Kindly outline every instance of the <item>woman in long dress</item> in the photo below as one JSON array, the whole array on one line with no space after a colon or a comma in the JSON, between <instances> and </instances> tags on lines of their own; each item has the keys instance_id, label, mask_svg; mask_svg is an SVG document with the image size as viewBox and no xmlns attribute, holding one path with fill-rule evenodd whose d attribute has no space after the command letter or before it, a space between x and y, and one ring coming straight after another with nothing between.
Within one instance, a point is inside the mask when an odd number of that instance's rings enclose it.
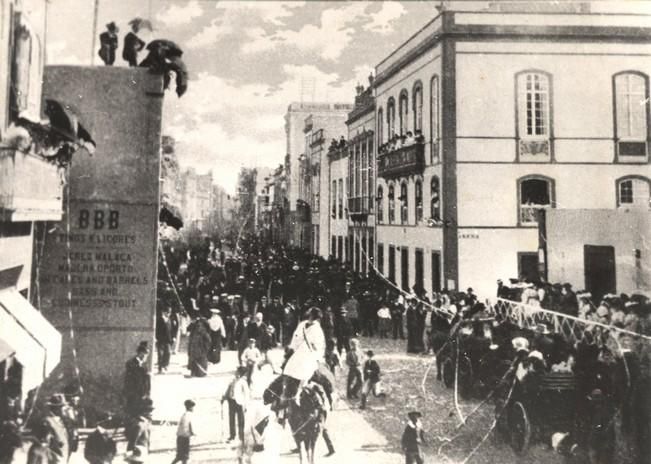
<instances>
[{"instance_id":1,"label":"woman in long dress","mask_svg":"<svg viewBox=\"0 0 651 464\"><path fill-rule=\"evenodd\" d=\"M207 321L204 317L199 317L192 322L188 328L190 334L188 342L188 367L193 377L202 377L207 375L208 361L208 356L212 342L210 334L210 329Z\"/></svg>"}]
</instances>

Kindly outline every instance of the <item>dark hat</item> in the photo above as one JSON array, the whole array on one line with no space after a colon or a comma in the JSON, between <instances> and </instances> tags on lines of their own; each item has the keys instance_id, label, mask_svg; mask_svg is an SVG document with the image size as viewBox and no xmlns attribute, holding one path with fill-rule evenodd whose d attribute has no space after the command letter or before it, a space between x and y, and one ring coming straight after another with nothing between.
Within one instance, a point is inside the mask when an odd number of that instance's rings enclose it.
<instances>
[{"instance_id":1,"label":"dark hat","mask_svg":"<svg viewBox=\"0 0 651 464\"><path fill-rule=\"evenodd\" d=\"M154 410L153 401L151 398L144 398L141 403L140 410L142 412L150 412Z\"/></svg>"},{"instance_id":2,"label":"dark hat","mask_svg":"<svg viewBox=\"0 0 651 464\"><path fill-rule=\"evenodd\" d=\"M56 393L58 394L54 394L47 400L47 405L51 407L61 407L65 405L66 405L66 403L64 395L60 393Z\"/></svg>"},{"instance_id":3,"label":"dark hat","mask_svg":"<svg viewBox=\"0 0 651 464\"><path fill-rule=\"evenodd\" d=\"M115 23L116 22L111 22L105 25L109 31L115 32L119 32L119 29Z\"/></svg>"},{"instance_id":4,"label":"dark hat","mask_svg":"<svg viewBox=\"0 0 651 464\"><path fill-rule=\"evenodd\" d=\"M236 374L237 376L241 376L245 375L247 371L246 367L242 366L239 366L236 370Z\"/></svg>"},{"instance_id":5,"label":"dark hat","mask_svg":"<svg viewBox=\"0 0 651 464\"><path fill-rule=\"evenodd\" d=\"M373 357L374 355L374 354L372 350L368 350L366 353L367 356L369 357Z\"/></svg>"},{"instance_id":6,"label":"dark hat","mask_svg":"<svg viewBox=\"0 0 651 464\"><path fill-rule=\"evenodd\" d=\"M421 417L422 417L422 413L418 411L412 411L407 413L408 417L413 420L413 419L417 419Z\"/></svg>"},{"instance_id":7,"label":"dark hat","mask_svg":"<svg viewBox=\"0 0 651 464\"><path fill-rule=\"evenodd\" d=\"M143 352L149 352L149 348L148 343L147 341L141 341L138 346L137 349L137 351L138 353Z\"/></svg>"},{"instance_id":8,"label":"dark hat","mask_svg":"<svg viewBox=\"0 0 651 464\"><path fill-rule=\"evenodd\" d=\"M193 400L189 399L184 402L184 406L188 409L194 407L196 404Z\"/></svg>"}]
</instances>

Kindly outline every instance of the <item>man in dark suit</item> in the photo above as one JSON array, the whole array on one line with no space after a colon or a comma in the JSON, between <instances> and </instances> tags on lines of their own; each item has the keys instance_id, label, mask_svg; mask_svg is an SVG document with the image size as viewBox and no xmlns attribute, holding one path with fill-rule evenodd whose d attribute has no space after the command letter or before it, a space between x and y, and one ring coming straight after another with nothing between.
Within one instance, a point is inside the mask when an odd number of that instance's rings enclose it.
<instances>
[{"instance_id":1,"label":"man in dark suit","mask_svg":"<svg viewBox=\"0 0 651 464\"><path fill-rule=\"evenodd\" d=\"M100 43L100 49L98 53L103 62L108 66L113 66L115 59L115 52L118 47L118 39L117 34L119 30L114 21L106 25L107 30L99 35Z\"/></svg>"},{"instance_id":2,"label":"man in dark suit","mask_svg":"<svg viewBox=\"0 0 651 464\"><path fill-rule=\"evenodd\" d=\"M171 312L169 307L163 307L157 318L156 325L156 344L158 359L158 372L161 373L167 370L170 362L170 356L171 348L174 342L173 331L171 316Z\"/></svg>"},{"instance_id":3,"label":"man in dark suit","mask_svg":"<svg viewBox=\"0 0 651 464\"><path fill-rule=\"evenodd\" d=\"M424 433L420 419L423 415L419 412L409 412L408 414L409 420L403 433L401 441L402 449L405 453L406 460L406 464L424 464L424 459L421 447L424 443Z\"/></svg>"},{"instance_id":4,"label":"man in dark suit","mask_svg":"<svg viewBox=\"0 0 651 464\"><path fill-rule=\"evenodd\" d=\"M151 395L151 381L149 372L146 365L146 360L149 354L148 342L144 341L138 345L136 356L128 360L125 366L125 376L123 393L125 400L125 409L127 414L131 417L137 417L141 410L143 400Z\"/></svg>"},{"instance_id":5,"label":"man in dark suit","mask_svg":"<svg viewBox=\"0 0 651 464\"><path fill-rule=\"evenodd\" d=\"M127 34L124 39L124 44L122 58L129 63L129 67L134 67L138 66L138 53L145 47L145 42L139 38L137 34L140 28L138 23L132 23L132 31Z\"/></svg>"}]
</instances>

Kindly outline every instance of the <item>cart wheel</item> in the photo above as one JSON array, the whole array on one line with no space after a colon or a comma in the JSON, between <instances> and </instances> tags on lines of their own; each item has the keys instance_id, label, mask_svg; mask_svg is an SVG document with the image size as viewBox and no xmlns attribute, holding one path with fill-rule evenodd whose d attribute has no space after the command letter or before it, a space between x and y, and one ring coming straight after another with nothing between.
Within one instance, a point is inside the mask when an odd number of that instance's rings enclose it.
<instances>
[{"instance_id":1,"label":"cart wheel","mask_svg":"<svg viewBox=\"0 0 651 464\"><path fill-rule=\"evenodd\" d=\"M455 367L452 358L448 357L443 361L442 366L442 378L444 385L448 388L453 388L455 379Z\"/></svg>"},{"instance_id":2,"label":"cart wheel","mask_svg":"<svg viewBox=\"0 0 651 464\"><path fill-rule=\"evenodd\" d=\"M514 451L519 454L523 454L527 452L531 437L531 423L525 408L521 402L517 401L510 407L509 424L511 436L511 445Z\"/></svg>"},{"instance_id":3,"label":"cart wheel","mask_svg":"<svg viewBox=\"0 0 651 464\"><path fill-rule=\"evenodd\" d=\"M471 396L473 390L474 382L474 375L472 367L470 360L467 356L462 356L459 360L459 373L458 377L459 387L459 393L463 398L467 398Z\"/></svg>"}]
</instances>

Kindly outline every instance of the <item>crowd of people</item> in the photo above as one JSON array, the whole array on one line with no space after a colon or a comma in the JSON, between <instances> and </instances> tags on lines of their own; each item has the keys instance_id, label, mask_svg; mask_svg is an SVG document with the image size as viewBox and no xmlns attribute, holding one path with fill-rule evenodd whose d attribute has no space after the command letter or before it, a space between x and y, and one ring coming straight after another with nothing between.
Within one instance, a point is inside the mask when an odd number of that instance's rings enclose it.
<instances>
[{"instance_id":1,"label":"crowd of people","mask_svg":"<svg viewBox=\"0 0 651 464\"><path fill-rule=\"evenodd\" d=\"M585 367L585 347L565 343L544 324L526 332L510 324L505 314L481 303L471 287L462 292L444 291L429 295L417 286L405 293L374 272L364 276L353 272L347 263L316 257L301 249L269 246L254 239L245 239L235 254L227 254L208 240L199 246L180 248L166 246L160 263L155 340L157 368L162 375L168 370L171 354L181 351L180 338L187 335L187 368L192 377L206 376L209 363L220 364L222 350L232 350L238 353L239 367L222 400L229 409L229 440L243 439L246 407L250 400L252 379L264 364L272 374L280 374L277 395L290 402L301 388L312 388L322 396L324 418L332 402L333 379L337 371L347 367L346 399L358 402L364 410L371 395L379 399L386 395L379 365L372 350L362 350L360 337L391 338L405 342L406 352L421 355L437 354L437 376L442 375L439 359L444 360L452 334L459 333L468 357L479 347L511 361L510 368L520 379L542 372L574 372ZM571 286L512 280L508 286L498 280L496 297L539 307L582 319L643 334L650 334L649 303L642 295L604 295L595 300L588 292L574 291ZM124 401L124 423L129 462L144 462L150 445L153 404L151 397L151 375L148 368L149 343L141 342L125 366ZM78 443L77 427L84 421L78 404L78 392L71 389L65 394L54 395L47 403L48 413L32 427L35 440L30 453L30 463L65 462ZM635 357L632 337L617 336L618 349L607 345L613 341L602 329L593 340L599 363L608 354L625 352L626 366L634 370L639 411L650 409L639 389L650 381L645 360ZM100 421L86 441L84 454L89 463L112 462L117 446ZM177 463L188 460L193 402L187 399L177 434ZM413 411L401 445L416 463L422 429L418 412ZM589 390L589 395L610 397L620 378L601 367L598 374L612 381ZM269 352L276 347L285 348L285 363L276 366ZM5 426L2 432L3 442L20 444L20 437ZM335 450L324 426L323 433L331 455ZM322 360L330 375L318 374L318 364ZM3 455L1 462L12 462Z\"/></svg>"}]
</instances>

